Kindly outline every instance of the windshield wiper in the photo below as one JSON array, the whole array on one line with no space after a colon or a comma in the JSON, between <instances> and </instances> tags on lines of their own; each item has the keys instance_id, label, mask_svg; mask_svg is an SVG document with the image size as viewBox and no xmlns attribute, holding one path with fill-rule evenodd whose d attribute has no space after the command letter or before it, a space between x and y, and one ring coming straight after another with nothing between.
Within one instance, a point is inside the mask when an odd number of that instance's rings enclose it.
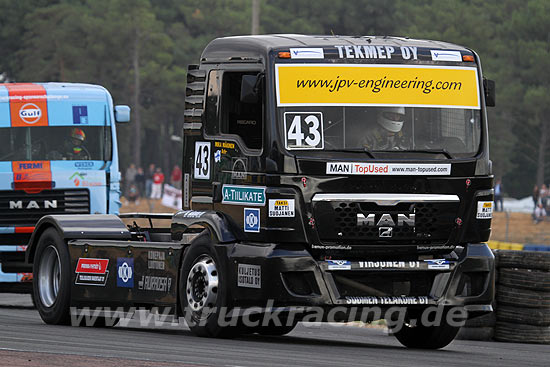
<instances>
[{"instance_id":1,"label":"windshield wiper","mask_svg":"<svg viewBox=\"0 0 550 367\"><path fill-rule=\"evenodd\" d=\"M450 159L454 159L454 157L445 149L416 149L412 150L404 150L404 152L415 153L427 153L438 154L442 154L446 157Z\"/></svg>"}]
</instances>

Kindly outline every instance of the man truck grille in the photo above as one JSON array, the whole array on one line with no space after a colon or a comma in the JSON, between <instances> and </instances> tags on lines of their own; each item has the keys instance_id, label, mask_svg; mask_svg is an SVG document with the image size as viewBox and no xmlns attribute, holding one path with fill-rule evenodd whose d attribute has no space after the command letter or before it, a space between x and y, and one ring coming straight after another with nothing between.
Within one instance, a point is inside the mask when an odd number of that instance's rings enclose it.
<instances>
[{"instance_id":1,"label":"man truck grille","mask_svg":"<svg viewBox=\"0 0 550 367\"><path fill-rule=\"evenodd\" d=\"M90 214L90 206L89 191L86 189L72 189L70 190L44 190L37 194L28 194L23 191L0 191L0 227L7 226L33 226L43 215L58 214Z\"/></svg>"},{"instance_id":2,"label":"man truck grille","mask_svg":"<svg viewBox=\"0 0 550 367\"><path fill-rule=\"evenodd\" d=\"M393 243L397 244L414 243L446 242L453 228L459 204L458 200L453 202L402 202L392 205L387 205L383 203L350 201L319 201L314 203L314 212L317 231L322 241L337 242L345 241L349 243L360 244L370 244Z\"/></svg>"}]
</instances>

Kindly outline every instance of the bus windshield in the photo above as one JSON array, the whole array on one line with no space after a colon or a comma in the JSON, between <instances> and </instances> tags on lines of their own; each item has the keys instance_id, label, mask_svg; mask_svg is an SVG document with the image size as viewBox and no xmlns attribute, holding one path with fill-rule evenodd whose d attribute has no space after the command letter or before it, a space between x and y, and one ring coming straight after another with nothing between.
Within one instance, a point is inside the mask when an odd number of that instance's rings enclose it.
<instances>
[{"instance_id":1,"label":"bus windshield","mask_svg":"<svg viewBox=\"0 0 550 367\"><path fill-rule=\"evenodd\" d=\"M83 127L65 126L49 126L37 127L18 127L0 128L0 161L26 161L49 160L100 160L104 161L110 159L111 146L110 131L108 126L87 126Z\"/></svg>"}]
</instances>

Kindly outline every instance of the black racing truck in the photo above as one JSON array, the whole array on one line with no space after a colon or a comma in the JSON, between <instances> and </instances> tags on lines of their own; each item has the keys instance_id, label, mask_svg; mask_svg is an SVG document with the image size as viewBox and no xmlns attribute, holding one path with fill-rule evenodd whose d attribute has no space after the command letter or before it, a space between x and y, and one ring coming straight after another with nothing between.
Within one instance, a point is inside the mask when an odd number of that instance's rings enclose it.
<instances>
[{"instance_id":1,"label":"black racing truck","mask_svg":"<svg viewBox=\"0 0 550 367\"><path fill-rule=\"evenodd\" d=\"M470 319L491 312L494 293L494 258L486 243L490 234L494 192L489 152L486 107L495 105L494 83L483 77L479 57L473 50L450 43L394 37L269 35L219 38L212 41L201 54L200 64L188 66L183 132L183 154L182 211L173 214L76 215L51 215L43 217L35 227L27 251L27 261L33 264L36 306L46 324L78 324L72 316L85 308L103 310L94 324L104 324L108 309L168 309L176 317L184 317L195 335L218 337L247 333L282 335L291 331L298 321L309 321L314 313L324 321L371 321L376 318L395 319L386 311L404 310L401 325L389 323L400 343L412 348L441 348L452 342L460 327L447 316L458 309ZM429 324L424 314L431 308L444 313L441 322ZM153 225L155 219L171 219L169 229ZM271 312L267 322L250 323ZM137 225L138 218L151 224ZM224 322L237 316L237 323Z\"/></svg>"}]
</instances>

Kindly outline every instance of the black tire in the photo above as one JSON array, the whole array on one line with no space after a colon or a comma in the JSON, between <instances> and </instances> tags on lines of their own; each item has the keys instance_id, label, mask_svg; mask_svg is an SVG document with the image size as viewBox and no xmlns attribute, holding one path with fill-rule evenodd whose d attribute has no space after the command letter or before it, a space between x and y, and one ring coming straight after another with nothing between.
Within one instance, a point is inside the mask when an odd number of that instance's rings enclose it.
<instances>
[{"instance_id":1,"label":"black tire","mask_svg":"<svg viewBox=\"0 0 550 367\"><path fill-rule=\"evenodd\" d=\"M469 319L466 321L464 327L469 328L495 327L494 326L496 322L496 317L495 312L492 312L475 318Z\"/></svg>"},{"instance_id":2,"label":"black tire","mask_svg":"<svg viewBox=\"0 0 550 367\"><path fill-rule=\"evenodd\" d=\"M546 309L528 308L508 306L504 305L500 305L497 309L496 313L498 321L502 321L507 322L523 324L538 326L550 326L550 309Z\"/></svg>"},{"instance_id":3,"label":"black tire","mask_svg":"<svg viewBox=\"0 0 550 367\"><path fill-rule=\"evenodd\" d=\"M70 324L71 273L69 251L65 242L54 228L47 228L40 236L34 258L33 269L33 289L35 305L43 321L48 324L61 325L66 325Z\"/></svg>"},{"instance_id":4,"label":"black tire","mask_svg":"<svg viewBox=\"0 0 550 367\"><path fill-rule=\"evenodd\" d=\"M495 340L507 342L527 343L550 344L550 327L519 324L515 323L497 322L495 330Z\"/></svg>"},{"instance_id":5,"label":"black tire","mask_svg":"<svg viewBox=\"0 0 550 367\"><path fill-rule=\"evenodd\" d=\"M497 251L499 268L513 268L534 269L546 271L550 271L550 252L534 251L524 251L502 250Z\"/></svg>"},{"instance_id":6,"label":"black tire","mask_svg":"<svg viewBox=\"0 0 550 367\"><path fill-rule=\"evenodd\" d=\"M501 284L509 287L548 292L550 292L550 272L529 269L513 268L501 268L499 271L499 284Z\"/></svg>"},{"instance_id":7,"label":"black tire","mask_svg":"<svg viewBox=\"0 0 550 367\"><path fill-rule=\"evenodd\" d=\"M461 327L450 326L446 321L447 312L444 312L440 326L424 326L422 325L410 326L406 324L396 331L392 331L393 335L398 339L400 343L409 348L422 349L439 349L445 347L453 341L457 335Z\"/></svg>"},{"instance_id":8,"label":"black tire","mask_svg":"<svg viewBox=\"0 0 550 367\"><path fill-rule=\"evenodd\" d=\"M179 289L182 312L190 329L195 335L203 337L231 337L238 334L238 326L220 325L219 320L221 309L227 310L228 288L224 264L219 258L214 248L209 232L205 231L195 239L185 253L180 273ZM217 286L213 286L213 278L217 278ZM211 277L209 282L204 282L207 276ZM196 275L190 275L192 269ZM189 298L193 304L189 305ZM203 274L200 270L205 270Z\"/></svg>"},{"instance_id":9,"label":"black tire","mask_svg":"<svg viewBox=\"0 0 550 367\"><path fill-rule=\"evenodd\" d=\"M493 339L494 335L494 327L462 327L457 335L456 339L466 340L489 341Z\"/></svg>"},{"instance_id":10,"label":"black tire","mask_svg":"<svg viewBox=\"0 0 550 367\"><path fill-rule=\"evenodd\" d=\"M550 292L542 292L508 287L501 285L499 285L496 292L497 300L499 307L502 305L526 307L529 308L539 308L550 309Z\"/></svg>"}]
</instances>

